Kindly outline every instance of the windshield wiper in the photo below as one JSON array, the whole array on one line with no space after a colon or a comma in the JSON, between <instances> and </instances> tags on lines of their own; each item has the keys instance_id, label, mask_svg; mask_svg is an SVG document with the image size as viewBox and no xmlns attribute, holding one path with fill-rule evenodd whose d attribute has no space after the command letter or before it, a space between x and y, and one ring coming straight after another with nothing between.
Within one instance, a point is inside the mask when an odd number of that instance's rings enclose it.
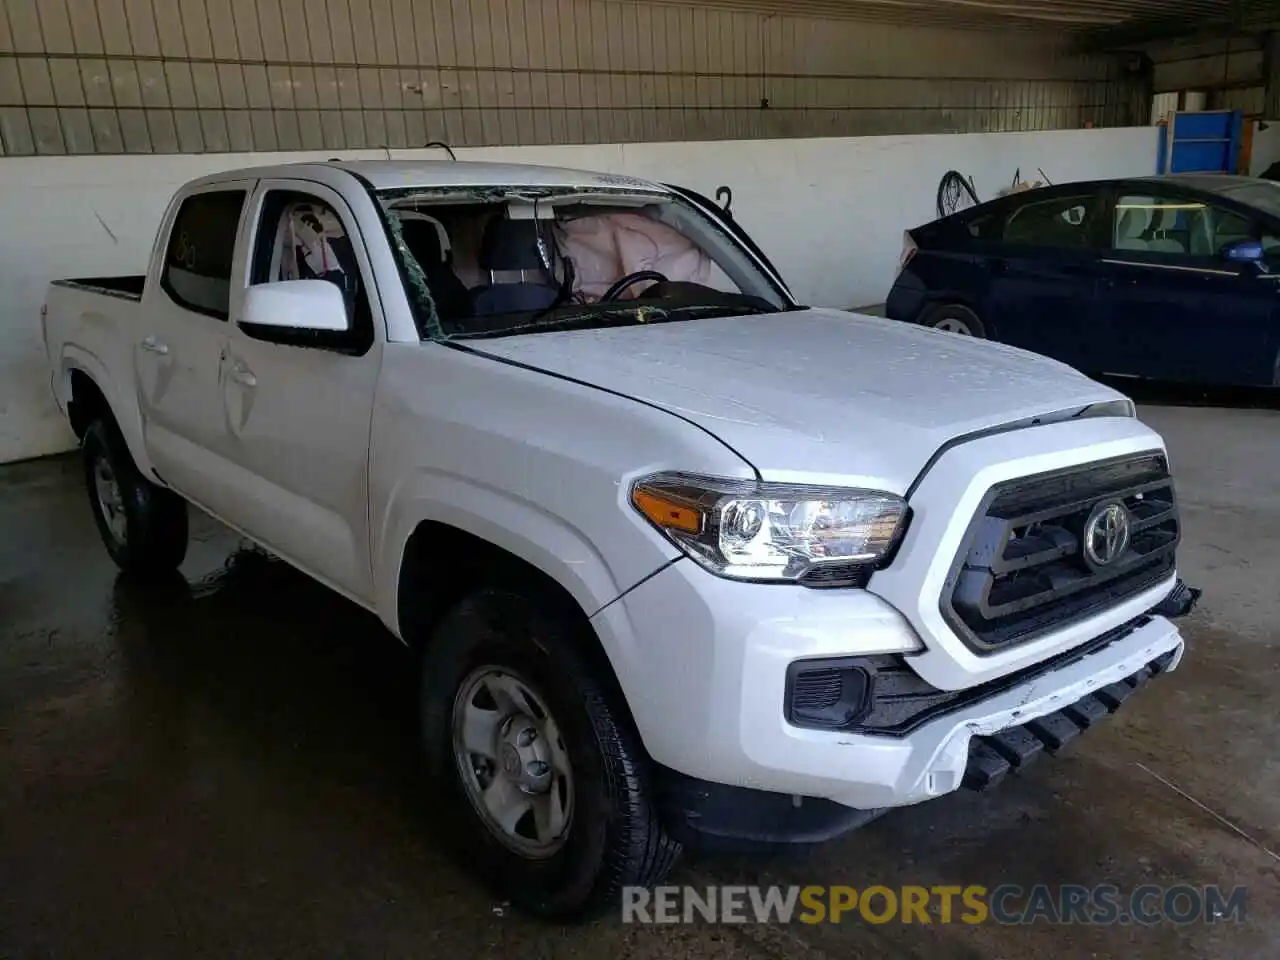
<instances>
[{"instance_id":1,"label":"windshield wiper","mask_svg":"<svg viewBox=\"0 0 1280 960\"><path fill-rule=\"evenodd\" d=\"M691 315L699 317L718 316L729 317L768 314L780 312L778 308L743 304L732 305L722 304L707 304L701 305L682 306L671 308L672 313Z\"/></svg>"}]
</instances>

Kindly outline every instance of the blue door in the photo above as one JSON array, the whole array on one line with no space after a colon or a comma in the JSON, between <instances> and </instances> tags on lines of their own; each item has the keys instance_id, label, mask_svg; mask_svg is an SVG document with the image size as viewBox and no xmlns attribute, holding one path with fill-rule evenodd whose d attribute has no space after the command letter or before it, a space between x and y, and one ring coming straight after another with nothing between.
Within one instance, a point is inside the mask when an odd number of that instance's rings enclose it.
<instances>
[{"instance_id":1,"label":"blue door","mask_svg":"<svg viewBox=\"0 0 1280 960\"><path fill-rule=\"evenodd\" d=\"M1105 217L1105 200L1100 194L1056 191L1047 196L1035 191L1006 213L996 244L989 248L990 284L982 312L989 334L1000 341L1045 355L1083 369L1088 356L1088 343L1100 333L1094 305L1100 273L1100 228Z\"/></svg>"},{"instance_id":2,"label":"blue door","mask_svg":"<svg viewBox=\"0 0 1280 960\"><path fill-rule=\"evenodd\" d=\"M1104 259L1099 294L1099 315L1109 332L1099 343L1093 371L1193 383L1271 385L1277 356L1280 282L1255 264L1225 261L1219 251L1228 243L1257 236L1257 226L1237 211L1172 191L1156 190L1118 195L1112 211L1112 239Z\"/></svg>"},{"instance_id":3,"label":"blue door","mask_svg":"<svg viewBox=\"0 0 1280 960\"><path fill-rule=\"evenodd\" d=\"M1174 112L1164 127L1158 145L1157 172L1162 174L1204 172L1231 174L1237 172L1237 160L1242 139L1243 113L1238 111L1212 111Z\"/></svg>"}]
</instances>

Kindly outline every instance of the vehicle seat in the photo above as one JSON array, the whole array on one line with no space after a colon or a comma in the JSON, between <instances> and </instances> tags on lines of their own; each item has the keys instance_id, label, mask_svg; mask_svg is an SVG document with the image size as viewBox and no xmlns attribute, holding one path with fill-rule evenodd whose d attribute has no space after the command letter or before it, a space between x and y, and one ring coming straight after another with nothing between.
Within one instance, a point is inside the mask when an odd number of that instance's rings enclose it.
<instances>
[{"instance_id":1,"label":"vehicle seat","mask_svg":"<svg viewBox=\"0 0 1280 960\"><path fill-rule=\"evenodd\" d=\"M1214 256L1218 252L1214 242L1215 236L1215 212L1209 208L1205 208L1191 219L1192 227L1189 232L1190 254L1201 256Z\"/></svg>"},{"instance_id":2,"label":"vehicle seat","mask_svg":"<svg viewBox=\"0 0 1280 960\"><path fill-rule=\"evenodd\" d=\"M561 295L558 287L550 282L538 248L538 226L534 220L514 220L499 216L493 218L486 227L478 258L480 268L489 272L491 283L471 289L470 296L472 311L476 315L537 311L551 307ZM517 279L499 279L499 274L517 274ZM538 280L526 279L531 274Z\"/></svg>"},{"instance_id":3,"label":"vehicle seat","mask_svg":"<svg viewBox=\"0 0 1280 960\"><path fill-rule=\"evenodd\" d=\"M333 283L341 289L350 316L359 302L360 268L353 246L336 214L323 204L298 201L288 208L282 226L278 279L322 279Z\"/></svg>"},{"instance_id":4,"label":"vehicle seat","mask_svg":"<svg viewBox=\"0 0 1280 960\"><path fill-rule=\"evenodd\" d=\"M1155 210L1153 221L1147 232L1147 249L1152 252L1164 252L1182 254L1188 253L1187 245L1176 236L1171 235L1170 231L1177 231L1181 232L1178 213L1166 208ZM1185 220L1185 214L1181 219Z\"/></svg>"},{"instance_id":5,"label":"vehicle seat","mask_svg":"<svg viewBox=\"0 0 1280 960\"><path fill-rule=\"evenodd\" d=\"M1134 207L1122 208L1117 219L1114 244L1116 250L1145 251L1149 249L1148 242L1145 236L1152 219L1153 212L1150 207Z\"/></svg>"},{"instance_id":6,"label":"vehicle seat","mask_svg":"<svg viewBox=\"0 0 1280 960\"><path fill-rule=\"evenodd\" d=\"M400 219L401 237L421 268L439 315L450 317L459 317L468 315L470 311L470 292L454 271L450 254L442 240L443 227L435 219L415 218Z\"/></svg>"}]
</instances>

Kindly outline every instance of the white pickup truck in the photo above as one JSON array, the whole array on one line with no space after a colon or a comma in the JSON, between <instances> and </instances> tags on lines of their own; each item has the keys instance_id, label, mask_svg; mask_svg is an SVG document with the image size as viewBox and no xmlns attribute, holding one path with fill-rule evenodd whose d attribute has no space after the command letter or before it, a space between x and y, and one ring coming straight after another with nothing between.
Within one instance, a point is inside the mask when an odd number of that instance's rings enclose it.
<instances>
[{"instance_id":1,"label":"white pickup truck","mask_svg":"<svg viewBox=\"0 0 1280 960\"><path fill-rule=\"evenodd\" d=\"M1177 666L1185 645L1172 621L1195 597L1174 572L1180 523L1164 445L1125 398L1057 363L1012 348L834 310L801 308L765 255L726 213L694 192L629 178L530 166L336 161L239 170L194 181L177 193L160 226L146 277L55 281L42 317L54 393L82 442L90 500L108 551L126 572L170 571L184 560L190 502L375 614L422 659L421 716L426 761L448 796L469 859L523 909L564 919L616 905L621 886L658 882L683 846L822 842L891 808L994 782L1105 718L1148 678Z\"/></svg>"}]
</instances>

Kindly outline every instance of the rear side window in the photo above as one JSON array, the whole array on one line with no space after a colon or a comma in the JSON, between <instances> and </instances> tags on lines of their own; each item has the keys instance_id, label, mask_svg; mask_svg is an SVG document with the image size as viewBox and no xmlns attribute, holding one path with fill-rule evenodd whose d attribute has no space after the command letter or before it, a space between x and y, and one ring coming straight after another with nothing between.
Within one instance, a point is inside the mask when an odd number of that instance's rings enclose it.
<instances>
[{"instance_id":1,"label":"rear side window","mask_svg":"<svg viewBox=\"0 0 1280 960\"><path fill-rule=\"evenodd\" d=\"M970 217L964 224L966 230L971 237L982 241L999 240L1003 229L1004 217L994 211Z\"/></svg>"},{"instance_id":2,"label":"rear side window","mask_svg":"<svg viewBox=\"0 0 1280 960\"><path fill-rule=\"evenodd\" d=\"M165 254L160 285L176 303L188 309L224 320L228 318L236 234L246 195L242 189L198 193L184 200L175 218Z\"/></svg>"},{"instance_id":3,"label":"rear side window","mask_svg":"<svg viewBox=\"0 0 1280 960\"><path fill-rule=\"evenodd\" d=\"M1166 254L1179 257L1217 258L1224 246L1238 241L1259 238L1259 230L1249 219L1230 209L1210 205L1192 197L1126 195L1119 198L1116 205L1112 236L1112 247L1116 250Z\"/></svg>"},{"instance_id":4,"label":"rear side window","mask_svg":"<svg viewBox=\"0 0 1280 960\"><path fill-rule=\"evenodd\" d=\"M1018 207L1008 214L1004 221L1001 239L1006 243L1055 248L1086 248L1093 244L1096 208L1095 197L1084 195L1029 202Z\"/></svg>"}]
</instances>

